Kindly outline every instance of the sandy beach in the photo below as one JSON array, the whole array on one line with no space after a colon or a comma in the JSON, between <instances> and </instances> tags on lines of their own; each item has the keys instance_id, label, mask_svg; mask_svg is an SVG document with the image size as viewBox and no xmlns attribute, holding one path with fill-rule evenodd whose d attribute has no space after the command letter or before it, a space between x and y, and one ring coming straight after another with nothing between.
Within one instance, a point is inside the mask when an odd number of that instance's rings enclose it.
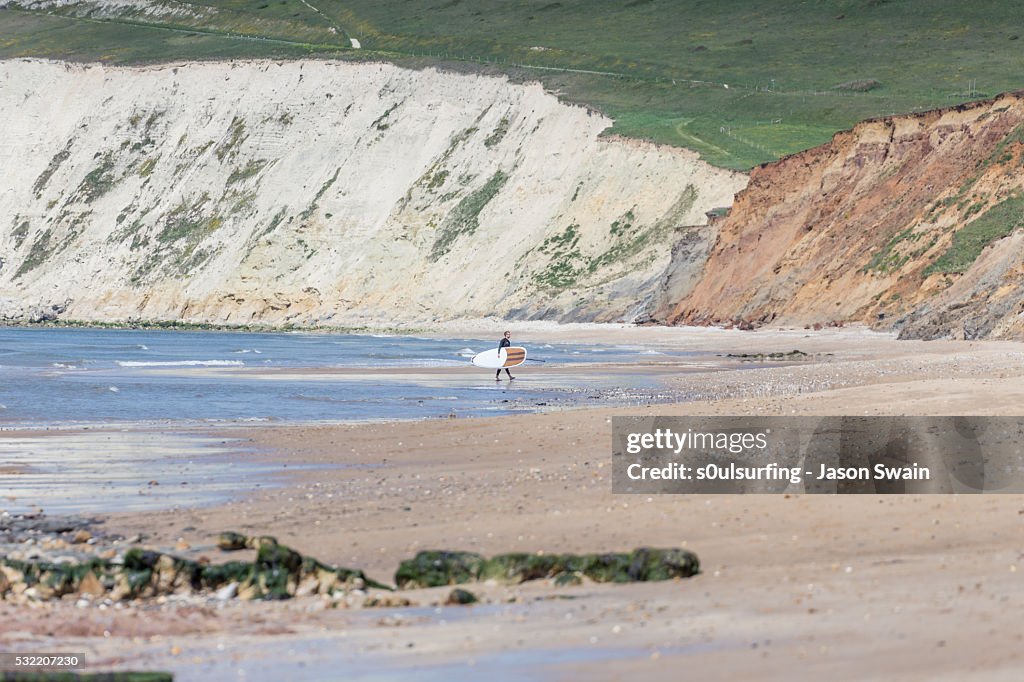
<instances>
[{"instance_id":1,"label":"sandy beach","mask_svg":"<svg viewBox=\"0 0 1024 682\"><path fill-rule=\"evenodd\" d=\"M450 588L402 591L410 606L386 608L332 608L317 596L272 603L175 601L84 608L68 600L20 606L0 601L0 643L6 649L87 651L91 666L174 670L180 679L368 679L413 675L423 679L627 679L676 679L682 669L713 679L787 679L826 676L837 679L1020 679L1024 656L1017 612L1024 601L1024 506L1018 496L612 495L611 490L611 417L624 415L1019 415L1024 404L1024 344L1004 342L902 342L860 329L759 332L584 327L516 330L522 340L555 334L596 343L636 340L738 354L803 351L803 362L762 362L757 368L686 371L653 363L636 371L665 373L686 402L567 410L501 417L348 424L226 426L205 428L203 434L243 445L240 457L277 483L257 490L241 479L231 502L105 514L103 528L185 556L222 559L212 543L220 531L276 536L281 542L328 563L360 568L389 583L400 561L423 549L545 553L625 551L644 546L691 549L701 558L700 576L661 583L559 586L541 580L518 585L470 584L481 605L440 608ZM539 365L521 369L524 378L560 371ZM186 471L161 484L190 482Z\"/></svg>"}]
</instances>

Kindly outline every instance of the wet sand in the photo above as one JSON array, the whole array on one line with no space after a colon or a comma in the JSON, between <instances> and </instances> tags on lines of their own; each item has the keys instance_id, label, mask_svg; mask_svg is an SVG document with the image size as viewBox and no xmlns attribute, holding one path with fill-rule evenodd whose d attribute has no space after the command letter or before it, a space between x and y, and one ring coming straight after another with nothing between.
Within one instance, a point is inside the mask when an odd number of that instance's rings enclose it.
<instances>
[{"instance_id":1,"label":"wet sand","mask_svg":"<svg viewBox=\"0 0 1024 682\"><path fill-rule=\"evenodd\" d=\"M350 679L389 679L406 674L421 679L526 679L677 679L680 670L712 679L786 679L827 676L838 679L1019 679L1024 672L1024 638L1017 613L1024 604L1024 504L1019 496L627 496L610 494L610 418L620 414L1021 414L1024 409L1024 343L903 343L851 329L828 334L713 332L720 352L785 352L795 348L817 355L802 363L670 376L689 403L573 410L485 419L439 419L414 422L221 428L219 436L242 439L248 463L296 466L279 489L239 491L239 501L178 511L108 514L105 525L128 536L140 532L153 547L189 546L191 554L209 554L215 533L224 530L273 535L298 550L389 582L398 563L421 549L460 549L481 552L593 552L653 546L690 548L702 559L702 575L668 583L558 587L545 583L468 586L489 604L438 609L447 589L409 591L414 608L330 610L319 599L303 598L284 603L160 604L101 609L63 602L24 607L0 603L0 644L86 651L97 664L176 669L183 679L220 679L239 668L256 679L331 679L343 670ZM640 337L646 330L591 330L586 333Z\"/></svg>"},{"instance_id":2,"label":"wet sand","mask_svg":"<svg viewBox=\"0 0 1024 682\"><path fill-rule=\"evenodd\" d=\"M279 475L289 470L279 463L238 460L243 447L234 438L217 435L197 427L163 431L149 427L85 428L77 427L51 430L10 430L0 433L0 509L13 513L36 512L85 514L150 511L224 503L236 496L242 481L253 480L255 485L270 487L277 484Z\"/></svg>"}]
</instances>

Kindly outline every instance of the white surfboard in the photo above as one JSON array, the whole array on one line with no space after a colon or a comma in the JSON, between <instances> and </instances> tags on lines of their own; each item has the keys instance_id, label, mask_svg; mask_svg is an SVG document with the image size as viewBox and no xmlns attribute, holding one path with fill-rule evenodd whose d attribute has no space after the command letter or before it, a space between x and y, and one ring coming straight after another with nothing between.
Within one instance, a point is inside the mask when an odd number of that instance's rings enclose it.
<instances>
[{"instance_id":1,"label":"white surfboard","mask_svg":"<svg viewBox=\"0 0 1024 682\"><path fill-rule=\"evenodd\" d=\"M497 348L479 353L472 358L472 363L479 367L491 369L498 369L515 367L524 363L526 358L526 348L511 346L505 348L497 349Z\"/></svg>"}]
</instances>

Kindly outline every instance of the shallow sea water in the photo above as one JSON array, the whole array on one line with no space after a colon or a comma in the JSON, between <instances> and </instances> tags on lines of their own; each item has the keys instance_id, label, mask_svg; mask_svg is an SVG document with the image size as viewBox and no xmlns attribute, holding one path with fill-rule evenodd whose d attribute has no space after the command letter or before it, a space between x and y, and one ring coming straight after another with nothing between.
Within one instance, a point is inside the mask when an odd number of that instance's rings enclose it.
<instances>
[{"instance_id":1,"label":"shallow sea water","mask_svg":"<svg viewBox=\"0 0 1024 682\"><path fill-rule=\"evenodd\" d=\"M596 398L652 401L664 387L659 379L648 375L579 373L583 365L691 360L698 366L712 355L621 345L526 344L532 360L514 371L518 380L495 382L491 371L473 369L468 360L476 353L497 346L497 339L451 339L316 333L267 333L31 328L0 328L0 427L69 426L100 423L255 421L295 422L412 419L448 416L487 416L588 403ZM544 372L531 372L535 360L544 360Z\"/></svg>"},{"instance_id":2,"label":"shallow sea water","mask_svg":"<svg viewBox=\"0 0 1024 682\"><path fill-rule=\"evenodd\" d=\"M492 371L474 368L469 361L475 353L496 346L498 340L314 333L266 333L35 328L0 328L0 511L87 514L203 506L218 503L285 482L290 468L286 460L259 462L243 455L249 445L232 437L237 427L301 423L493 416L588 405L651 402L670 396L663 375L631 371L638 362L666 361L707 368L708 357L640 346L525 343L532 358L546 361L514 369L517 380L496 382Z\"/></svg>"}]
</instances>

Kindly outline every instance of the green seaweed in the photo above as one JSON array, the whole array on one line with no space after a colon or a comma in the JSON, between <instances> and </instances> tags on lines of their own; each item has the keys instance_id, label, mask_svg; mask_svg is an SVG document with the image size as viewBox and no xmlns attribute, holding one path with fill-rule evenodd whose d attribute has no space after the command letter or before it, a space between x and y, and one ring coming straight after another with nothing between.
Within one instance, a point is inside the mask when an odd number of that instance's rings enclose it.
<instances>
[{"instance_id":1,"label":"green seaweed","mask_svg":"<svg viewBox=\"0 0 1024 682\"><path fill-rule=\"evenodd\" d=\"M254 574L265 597L269 599L284 599L289 597L288 585L289 578L298 573L303 561L302 555L285 546L269 542L263 544L259 547L257 557L253 567Z\"/></svg>"},{"instance_id":2,"label":"green seaweed","mask_svg":"<svg viewBox=\"0 0 1024 682\"><path fill-rule=\"evenodd\" d=\"M230 561L222 564L209 564L201 567L200 578L202 584L212 586L226 585L235 582L242 584L252 579L254 570L254 563L241 561Z\"/></svg>"},{"instance_id":3,"label":"green seaweed","mask_svg":"<svg viewBox=\"0 0 1024 682\"><path fill-rule=\"evenodd\" d=\"M521 582L551 577L565 570L566 561L562 555L542 555L526 553L510 553L489 558L483 563L478 579L483 580L493 579L505 582Z\"/></svg>"},{"instance_id":4,"label":"green seaweed","mask_svg":"<svg viewBox=\"0 0 1024 682\"><path fill-rule=\"evenodd\" d=\"M232 583L248 590L247 598L286 599L294 595L299 582L314 577L316 590L323 594L370 587L385 589L390 588L367 578L362 571L325 565L311 557L305 557L271 538L247 538L240 536L245 545L259 548L254 562L235 561L217 565L205 564L155 551L134 547L126 552L121 563L96 558L77 563L73 562L21 561L0 557L0 564L21 573L25 587L37 587L37 596L47 600L78 592L83 579L91 573L111 597L117 599L147 598L178 591L198 592L216 590ZM0 587L0 600L10 587Z\"/></svg>"},{"instance_id":5,"label":"green seaweed","mask_svg":"<svg viewBox=\"0 0 1024 682\"><path fill-rule=\"evenodd\" d=\"M620 552L581 554L546 554L512 553L499 555L486 559L477 554L468 552L426 551L418 553L413 559L402 562L395 577L396 585L400 588L433 587L489 580L496 580L507 583L518 583L541 579L551 579L563 583L577 583L584 576L596 582L612 582L616 583L658 581L690 577L700 572L699 560L694 553L683 549L638 548L632 552Z\"/></svg>"},{"instance_id":6,"label":"green seaweed","mask_svg":"<svg viewBox=\"0 0 1024 682\"><path fill-rule=\"evenodd\" d=\"M402 561L395 575L396 586L401 589L425 588L472 582L478 579L484 561L482 556L473 552L450 551L422 551L417 553L413 559Z\"/></svg>"}]
</instances>

